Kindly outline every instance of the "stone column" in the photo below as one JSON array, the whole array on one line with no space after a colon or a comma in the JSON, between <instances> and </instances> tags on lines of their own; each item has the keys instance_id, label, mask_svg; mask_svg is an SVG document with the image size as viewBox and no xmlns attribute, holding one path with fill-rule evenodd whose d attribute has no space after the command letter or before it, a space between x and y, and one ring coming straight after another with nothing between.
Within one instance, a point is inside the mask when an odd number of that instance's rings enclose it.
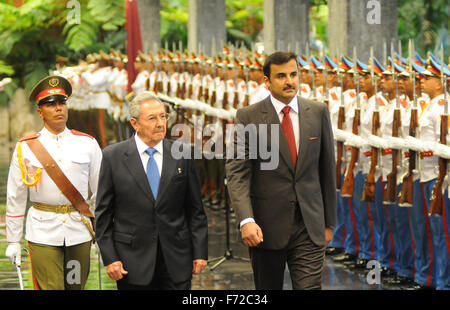
<instances>
[{"instance_id":1,"label":"stone column","mask_svg":"<svg viewBox=\"0 0 450 310\"><path fill-rule=\"evenodd\" d=\"M141 30L142 46L145 53L152 51L155 45L158 49L161 45L160 22L160 0L137 0L138 7L139 11L140 29Z\"/></svg>"},{"instance_id":2,"label":"stone column","mask_svg":"<svg viewBox=\"0 0 450 310\"><path fill-rule=\"evenodd\" d=\"M383 42L386 42L387 50L387 55L390 55L390 46L392 41L397 52L398 41L398 29L397 0L328 0L329 14L328 36L329 38L329 54L335 57L338 53L353 57L353 47L356 46L357 56L362 62L367 63L370 56L370 47L373 47L375 57L383 63Z\"/></svg>"},{"instance_id":3,"label":"stone column","mask_svg":"<svg viewBox=\"0 0 450 310\"><path fill-rule=\"evenodd\" d=\"M188 28L188 51L199 53L199 47L200 45L207 56L212 54L213 45L215 45L215 52L219 52L223 45L226 44L226 30L225 23L226 17L225 0L189 0L189 6L188 11L189 15Z\"/></svg>"},{"instance_id":4,"label":"stone column","mask_svg":"<svg viewBox=\"0 0 450 310\"><path fill-rule=\"evenodd\" d=\"M265 53L270 54L277 50L288 50L295 51L297 45L299 48L299 53L305 52L306 43L309 42L309 0L264 0L264 45Z\"/></svg>"}]
</instances>

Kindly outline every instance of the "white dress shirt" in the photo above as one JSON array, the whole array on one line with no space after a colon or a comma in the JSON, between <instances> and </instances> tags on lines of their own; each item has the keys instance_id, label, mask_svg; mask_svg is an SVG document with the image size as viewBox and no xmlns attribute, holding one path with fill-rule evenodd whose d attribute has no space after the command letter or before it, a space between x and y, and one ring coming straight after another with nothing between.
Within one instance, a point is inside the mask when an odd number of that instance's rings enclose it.
<instances>
[{"instance_id":1,"label":"white dress shirt","mask_svg":"<svg viewBox=\"0 0 450 310\"><path fill-rule=\"evenodd\" d=\"M150 157L145 151L150 147L142 141L140 137L136 134L134 136L138 151L145 173L147 173L147 164ZM163 161L163 140L162 140L152 148L156 149L156 151L153 155L154 158L158 167L159 175L161 176Z\"/></svg>"}]
</instances>

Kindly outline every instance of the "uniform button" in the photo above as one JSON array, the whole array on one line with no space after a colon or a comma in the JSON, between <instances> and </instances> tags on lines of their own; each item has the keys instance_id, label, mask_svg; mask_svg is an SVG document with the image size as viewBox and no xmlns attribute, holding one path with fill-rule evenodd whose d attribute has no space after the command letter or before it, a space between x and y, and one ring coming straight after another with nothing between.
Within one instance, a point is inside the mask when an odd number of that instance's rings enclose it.
<instances>
[{"instance_id":1,"label":"uniform button","mask_svg":"<svg viewBox=\"0 0 450 310\"><path fill-rule=\"evenodd\" d=\"M64 223L67 221L64 219L61 221Z\"/></svg>"}]
</instances>

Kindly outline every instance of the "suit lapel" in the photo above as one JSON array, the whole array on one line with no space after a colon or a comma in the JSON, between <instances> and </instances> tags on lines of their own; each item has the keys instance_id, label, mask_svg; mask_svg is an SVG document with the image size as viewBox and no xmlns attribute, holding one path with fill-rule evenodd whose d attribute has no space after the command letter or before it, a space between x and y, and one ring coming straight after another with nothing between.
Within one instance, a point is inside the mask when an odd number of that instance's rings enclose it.
<instances>
[{"instance_id":1,"label":"suit lapel","mask_svg":"<svg viewBox=\"0 0 450 310\"><path fill-rule=\"evenodd\" d=\"M299 149L298 153L296 169L295 174L298 175L301 170L307 151L307 149L309 142L309 134L308 136L310 126L309 122L313 119L310 115L310 109L300 97L298 97L299 113L299 129L300 133L299 142Z\"/></svg>"},{"instance_id":2,"label":"suit lapel","mask_svg":"<svg viewBox=\"0 0 450 310\"><path fill-rule=\"evenodd\" d=\"M268 124L279 124L278 142L279 140L279 151L283 159L293 174L294 174L294 165L290 153L286 137L280 123L279 118L269 96L266 100L262 110L264 116L263 123ZM271 145L271 134L268 134L268 145Z\"/></svg>"},{"instance_id":3,"label":"suit lapel","mask_svg":"<svg viewBox=\"0 0 450 310\"><path fill-rule=\"evenodd\" d=\"M136 143L133 137L128 140L129 143L128 148L124 154L123 160L125 165L141 190L147 195L150 200L154 202L155 200L152 193L144 168L143 168L141 159L137 149Z\"/></svg>"}]
</instances>

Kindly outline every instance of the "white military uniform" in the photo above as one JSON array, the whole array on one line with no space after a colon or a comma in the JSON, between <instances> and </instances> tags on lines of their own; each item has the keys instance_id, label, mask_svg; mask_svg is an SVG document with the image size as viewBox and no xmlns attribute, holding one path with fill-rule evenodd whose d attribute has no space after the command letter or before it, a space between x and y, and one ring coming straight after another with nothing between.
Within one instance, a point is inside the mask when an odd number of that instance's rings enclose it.
<instances>
[{"instance_id":1,"label":"white military uniform","mask_svg":"<svg viewBox=\"0 0 450 310\"><path fill-rule=\"evenodd\" d=\"M328 97L329 101L329 108L331 124L333 129L337 129L339 108L341 104L341 87L337 86L333 86L329 91Z\"/></svg>"},{"instance_id":2,"label":"white military uniform","mask_svg":"<svg viewBox=\"0 0 450 310\"><path fill-rule=\"evenodd\" d=\"M323 102L326 94L325 93L324 87L322 86L320 86L315 89L315 96L312 98L316 98L314 99L320 102Z\"/></svg>"},{"instance_id":3,"label":"white military uniform","mask_svg":"<svg viewBox=\"0 0 450 310\"><path fill-rule=\"evenodd\" d=\"M98 69L93 72L85 72L84 78L89 86L90 92L91 102L91 108L96 109L108 109L111 103L110 101L111 99L108 93L107 94L108 78L111 73L111 67L103 67Z\"/></svg>"},{"instance_id":4,"label":"white military uniform","mask_svg":"<svg viewBox=\"0 0 450 310\"><path fill-rule=\"evenodd\" d=\"M352 133L353 118L354 118L356 106L356 93L355 89L349 89L343 92L345 110L345 119L344 126L343 130L348 131L346 132ZM344 148L344 153L345 165L348 166L351 156L351 147L347 145ZM354 174L356 175L360 168L360 164L355 167Z\"/></svg>"},{"instance_id":5,"label":"white military uniform","mask_svg":"<svg viewBox=\"0 0 450 310\"><path fill-rule=\"evenodd\" d=\"M309 84L301 83L299 89L299 94L302 98L309 99L312 97L312 90Z\"/></svg>"},{"instance_id":6,"label":"white military uniform","mask_svg":"<svg viewBox=\"0 0 450 310\"><path fill-rule=\"evenodd\" d=\"M200 74L198 72L192 79L192 88L193 90L192 97L191 99L196 100L200 99L199 98L200 93L199 92L202 85L202 78Z\"/></svg>"},{"instance_id":7,"label":"white military uniform","mask_svg":"<svg viewBox=\"0 0 450 310\"><path fill-rule=\"evenodd\" d=\"M121 121L126 121L129 119L128 106L126 102L125 98L127 94L128 78L128 73L125 69L121 69L119 73L112 86L112 91L116 98L120 100L119 105L121 104L121 108L120 108L118 116ZM117 111L115 111L113 115L115 120L117 120L116 116ZM117 69L118 71L118 68L114 68Z\"/></svg>"},{"instance_id":8,"label":"white military uniform","mask_svg":"<svg viewBox=\"0 0 450 310\"><path fill-rule=\"evenodd\" d=\"M175 72L171 74L170 79L169 86L170 84L170 90L168 96L173 98L176 97L177 92L177 88L179 84L179 82L180 74L177 72Z\"/></svg>"},{"instance_id":9,"label":"white military uniform","mask_svg":"<svg viewBox=\"0 0 450 310\"><path fill-rule=\"evenodd\" d=\"M418 138L423 142L431 144L439 141L440 133L440 115L444 114L444 93L432 99L424 106L422 111L419 114L419 119ZM430 153L426 151L422 152L422 156L419 156L419 170L420 182L427 182L438 177L438 158Z\"/></svg>"},{"instance_id":10,"label":"white military uniform","mask_svg":"<svg viewBox=\"0 0 450 310\"><path fill-rule=\"evenodd\" d=\"M146 90L147 82L148 78L149 80L150 75L148 71L144 70L137 75L135 80L132 85L132 90L135 96L139 95L141 93Z\"/></svg>"},{"instance_id":11,"label":"white military uniform","mask_svg":"<svg viewBox=\"0 0 450 310\"><path fill-rule=\"evenodd\" d=\"M239 103L237 108L243 108L244 106L245 97L247 92L247 82L246 84L245 80L242 80L240 81L239 81L237 86L238 88Z\"/></svg>"},{"instance_id":12,"label":"white military uniform","mask_svg":"<svg viewBox=\"0 0 450 310\"><path fill-rule=\"evenodd\" d=\"M263 83L258 86L256 91L250 96L249 104L253 104L263 100L263 99L267 98L270 94L270 92L266 87L265 83Z\"/></svg>"},{"instance_id":13,"label":"white military uniform","mask_svg":"<svg viewBox=\"0 0 450 310\"><path fill-rule=\"evenodd\" d=\"M73 185L88 202L89 189L93 194L90 198L90 206L95 204L99 172L102 155L101 150L95 139L66 129L58 135L51 134L45 127L39 133L39 140L47 150ZM27 199L27 192L29 192L31 202L53 205L71 204L69 200L65 197L43 168L41 164L28 147L27 142L21 142L23 159L31 176L38 167L42 169L40 182L36 186L28 188L22 181L20 168L18 163L17 144L10 165L7 186L6 229L8 242L21 242ZM54 246L70 246L87 242L92 239L88 229L82 221L79 212L74 212L63 214L38 210L32 207L28 211L26 219L26 232L25 239L31 242Z\"/></svg>"}]
</instances>

